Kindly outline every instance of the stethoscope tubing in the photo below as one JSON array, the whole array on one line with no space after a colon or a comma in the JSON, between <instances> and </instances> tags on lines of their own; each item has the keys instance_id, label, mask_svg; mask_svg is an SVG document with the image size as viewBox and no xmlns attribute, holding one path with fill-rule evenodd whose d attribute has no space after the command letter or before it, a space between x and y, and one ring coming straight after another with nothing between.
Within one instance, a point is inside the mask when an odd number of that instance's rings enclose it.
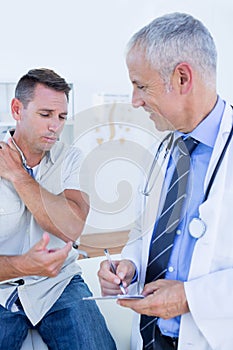
<instances>
[{"instance_id":1,"label":"stethoscope tubing","mask_svg":"<svg viewBox=\"0 0 233 350\"><path fill-rule=\"evenodd\" d=\"M142 193L145 196L149 196L154 186L157 179L157 175L155 178L150 188L149 187L149 183L151 178L157 162L160 154L163 148L163 146L166 140L169 140L166 148L161 167L164 163L167 156L171 149L173 143L174 137L174 132L173 132L171 133L170 133L163 139L158 148L155 156L151 165L147 181L143 190ZM233 124L232 126L226 142L215 167L207 187L204 197L203 202L207 200L215 179L225 155L226 152L231 140L233 133Z\"/></svg>"},{"instance_id":2,"label":"stethoscope tubing","mask_svg":"<svg viewBox=\"0 0 233 350\"><path fill-rule=\"evenodd\" d=\"M150 168L147 180L143 191L142 189L142 194L145 196L149 196L156 182L158 175L159 172L157 173L153 182L150 188L149 189L149 184L153 173L155 169L156 164L163 149L164 144L168 139L168 142L163 158L161 166L162 167L171 149L173 142L174 136L174 132L172 132L165 136L165 137L161 142L157 150Z\"/></svg>"}]
</instances>

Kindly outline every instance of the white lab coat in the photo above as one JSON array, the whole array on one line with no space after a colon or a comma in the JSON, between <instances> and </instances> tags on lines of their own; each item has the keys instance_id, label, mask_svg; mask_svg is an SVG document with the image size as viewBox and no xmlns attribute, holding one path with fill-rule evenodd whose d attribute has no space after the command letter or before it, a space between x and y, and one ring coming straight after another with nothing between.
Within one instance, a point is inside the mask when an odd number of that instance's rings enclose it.
<instances>
[{"instance_id":1,"label":"white lab coat","mask_svg":"<svg viewBox=\"0 0 233 350\"><path fill-rule=\"evenodd\" d=\"M192 257L188 280L185 284L185 290L189 306L190 312L182 316L180 329L178 350L233 350L233 344L233 139L229 145L206 202L202 203L199 208L200 218L206 223L206 233L197 240ZM162 175L161 180L157 182L152 194L147 197L141 195L144 208L144 214L139 216L134 229L130 233L128 245L122 251L122 257L131 259L137 266L139 273L139 282L142 288L144 282L148 256L148 250L156 214L156 208L162 183ZM223 117L206 176L205 183L205 190L233 124L232 108L227 104ZM132 333L132 350L141 350L142 344L139 329L139 317L136 313L133 324Z\"/></svg>"}]
</instances>

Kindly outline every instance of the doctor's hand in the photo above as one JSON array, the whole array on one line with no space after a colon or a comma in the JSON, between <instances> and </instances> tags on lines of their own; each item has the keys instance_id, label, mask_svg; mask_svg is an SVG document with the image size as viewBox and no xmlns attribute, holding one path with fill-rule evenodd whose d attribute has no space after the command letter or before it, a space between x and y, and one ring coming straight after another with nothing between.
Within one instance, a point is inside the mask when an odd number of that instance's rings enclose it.
<instances>
[{"instance_id":1,"label":"doctor's hand","mask_svg":"<svg viewBox=\"0 0 233 350\"><path fill-rule=\"evenodd\" d=\"M121 294L121 291L119 285L122 281L124 287L126 288L131 282L135 273L135 265L129 260L113 261L113 263L116 269L116 275L112 272L110 266L109 261L106 260L101 263L100 268L98 272L99 282L100 282L102 295L112 295Z\"/></svg>"},{"instance_id":2,"label":"doctor's hand","mask_svg":"<svg viewBox=\"0 0 233 350\"><path fill-rule=\"evenodd\" d=\"M128 307L140 314L144 314L149 316L153 316L160 317L164 319L169 319L189 312L189 309L185 293L184 286L183 282L178 281L174 280L168 280L162 279L154 282L148 283L144 288L142 293L145 297L144 299L136 300L118 300L117 303L124 307Z\"/></svg>"}]
</instances>

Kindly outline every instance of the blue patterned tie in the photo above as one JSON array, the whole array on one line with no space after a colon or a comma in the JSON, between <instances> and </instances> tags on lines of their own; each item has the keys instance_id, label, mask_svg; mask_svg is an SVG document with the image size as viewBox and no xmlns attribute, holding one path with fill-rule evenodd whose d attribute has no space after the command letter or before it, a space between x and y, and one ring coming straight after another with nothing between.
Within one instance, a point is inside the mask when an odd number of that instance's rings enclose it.
<instances>
[{"instance_id":1,"label":"blue patterned tie","mask_svg":"<svg viewBox=\"0 0 233 350\"><path fill-rule=\"evenodd\" d=\"M168 263L172 249L177 228L182 218L184 201L186 197L186 190L188 178L190 171L190 155L198 144L196 140L190 137L184 141L180 137L175 144L178 148L179 152L179 156L166 196L163 208L154 230L151 241L149 258L147 267L145 283L148 283L165 277ZM141 318L140 329L143 340L143 349L149 350L153 349L154 337L154 329L157 318L150 316L142 315Z\"/></svg>"}]
</instances>

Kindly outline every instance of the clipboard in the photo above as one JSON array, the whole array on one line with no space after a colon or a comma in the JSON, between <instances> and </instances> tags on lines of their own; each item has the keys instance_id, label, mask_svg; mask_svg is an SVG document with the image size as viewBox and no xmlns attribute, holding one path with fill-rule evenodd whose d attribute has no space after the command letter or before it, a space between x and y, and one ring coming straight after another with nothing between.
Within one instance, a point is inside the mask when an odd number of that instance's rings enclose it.
<instances>
[{"instance_id":1,"label":"clipboard","mask_svg":"<svg viewBox=\"0 0 233 350\"><path fill-rule=\"evenodd\" d=\"M99 296L97 296L83 297L82 300L106 300L113 299L117 300L122 299L143 299L144 297L144 296L139 294L139 295L120 294L119 294L115 295Z\"/></svg>"}]
</instances>

